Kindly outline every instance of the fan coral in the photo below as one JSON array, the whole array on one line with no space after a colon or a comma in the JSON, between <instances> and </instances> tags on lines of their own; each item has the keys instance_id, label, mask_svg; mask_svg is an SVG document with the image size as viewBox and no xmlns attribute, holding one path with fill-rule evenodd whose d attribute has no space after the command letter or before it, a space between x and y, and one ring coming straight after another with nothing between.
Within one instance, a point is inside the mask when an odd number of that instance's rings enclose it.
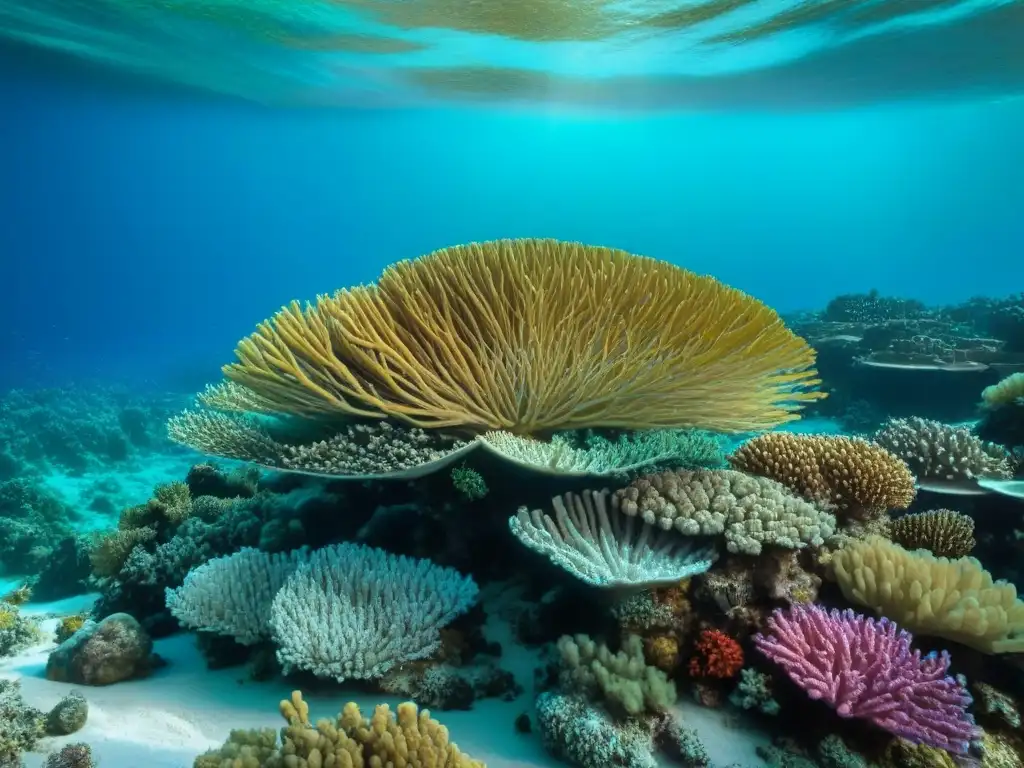
<instances>
[{"instance_id":1,"label":"fan coral","mask_svg":"<svg viewBox=\"0 0 1024 768\"><path fill-rule=\"evenodd\" d=\"M735 677L743 666L744 658L742 648L736 640L719 630L705 629L701 633L695 647L696 652L690 661L689 670L691 677L709 677L725 679Z\"/></svg>"},{"instance_id":2,"label":"fan coral","mask_svg":"<svg viewBox=\"0 0 1024 768\"><path fill-rule=\"evenodd\" d=\"M237 361L224 367L225 376L246 391L239 408L312 416L390 417L424 428L505 429L522 434L549 430L600 426L629 428L696 427L732 432L768 428L793 419L804 404L820 398L812 348L788 329L775 312L746 294L668 263L612 249L541 239L520 239L457 246L389 266L374 285L340 290L305 307L293 301L237 345Z\"/></svg>"},{"instance_id":3,"label":"fan coral","mask_svg":"<svg viewBox=\"0 0 1024 768\"><path fill-rule=\"evenodd\" d=\"M747 440L728 459L735 469L775 480L810 501L835 508L838 512L855 516L873 516L894 509L906 509L915 497L914 477L904 462L882 447L860 438L772 432Z\"/></svg>"},{"instance_id":4,"label":"fan coral","mask_svg":"<svg viewBox=\"0 0 1024 768\"><path fill-rule=\"evenodd\" d=\"M607 588L671 584L708 570L718 556L713 547L697 547L692 540L673 531L666 531L619 512L616 498L612 498L612 509L608 508L609 491L584 491L581 495L571 494L554 498L555 518L536 510L531 513L524 507L509 522L511 531L524 545L546 556L554 563L586 583Z\"/></svg>"},{"instance_id":5,"label":"fan coral","mask_svg":"<svg viewBox=\"0 0 1024 768\"><path fill-rule=\"evenodd\" d=\"M982 441L965 427L958 427L920 418L915 417L906 419L891 419L873 436L876 442L905 461L917 477L920 486L941 491L946 484L968 483L979 477L1007 479L1013 476L1014 461L1011 453L1001 446Z\"/></svg>"},{"instance_id":6,"label":"fan coral","mask_svg":"<svg viewBox=\"0 0 1024 768\"><path fill-rule=\"evenodd\" d=\"M753 640L760 651L779 665L813 699L820 699L831 705L841 717L863 718L885 730L912 741L942 748L956 754L966 754L972 740L981 735L967 709L972 699L962 683L946 674L950 660L947 652L922 657L919 651L911 651L911 636L886 618L877 621L860 616L849 610L841 612L814 605L777 609L768 620L769 636L757 635Z\"/></svg>"},{"instance_id":7,"label":"fan coral","mask_svg":"<svg viewBox=\"0 0 1024 768\"><path fill-rule=\"evenodd\" d=\"M921 550L909 552L891 541L878 537L869 537L862 540L852 540L832 555L831 563L836 580L846 598L854 603L865 606L915 632L957 641L986 654L1024 652L1024 602L1019 600L1013 583L995 581L976 559L967 557L952 559L937 557Z\"/></svg>"},{"instance_id":8,"label":"fan coral","mask_svg":"<svg viewBox=\"0 0 1024 768\"><path fill-rule=\"evenodd\" d=\"M909 514L892 521L889 530L890 538L907 550L926 549L938 557L958 558L970 554L976 543L973 535L975 522L970 516L946 509L939 509L921 513Z\"/></svg>"},{"instance_id":9,"label":"fan coral","mask_svg":"<svg viewBox=\"0 0 1024 768\"><path fill-rule=\"evenodd\" d=\"M820 545L835 532L835 518L794 495L777 482L729 470L679 470L646 475L615 492L615 502L625 514L642 516L645 522L667 529L673 528L686 535L724 535L728 551L755 555L761 553L764 544L794 549Z\"/></svg>"}]
</instances>

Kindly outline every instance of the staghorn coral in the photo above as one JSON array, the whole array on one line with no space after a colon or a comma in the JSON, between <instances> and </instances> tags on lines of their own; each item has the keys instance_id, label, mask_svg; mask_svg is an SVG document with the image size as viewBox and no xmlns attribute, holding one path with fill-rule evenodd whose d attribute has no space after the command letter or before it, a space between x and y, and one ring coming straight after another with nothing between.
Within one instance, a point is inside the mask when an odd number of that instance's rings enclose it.
<instances>
[{"instance_id":1,"label":"staghorn coral","mask_svg":"<svg viewBox=\"0 0 1024 768\"><path fill-rule=\"evenodd\" d=\"M663 671L645 662L642 638L630 634L619 652L614 653L604 644L599 645L587 635L562 636L557 643L562 665L561 683L569 690L577 690L603 699L608 707L634 717L645 712L663 712L676 701L676 688Z\"/></svg>"},{"instance_id":2,"label":"staghorn coral","mask_svg":"<svg viewBox=\"0 0 1024 768\"><path fill-rule=\"evenodd\" d=\"M619 497L612 497L609 510L609 491L585 491L581 494L568 494L553 499L555 518L539 510L529 511L524 507L508 520L512 533L527 547L549 558L552 562L586 583L607 588L646 586L675 583L708 570L717 557L714 547L696 546L692 540L621 513Z\"/></svg>"},{"instance_id":3,"label":"staghorn coral","mask_svg":"<svg viewBox=\"0 0 1024 768\"><path fill-rule=\"evenodd\" d=\"M906 509L915 497L914 478L906 464L899 458L880 446L863 439L840 436L801 434L786 432L773 432L760 435L745 442L728 459L734 469L772 479L812 502L835 510L838 517L874 517L893 509Z\"/></svg>"},{"instance_id":4,"label":"staghorn coral","mask_svg":"<svg viewBox=\"0 0 1024 768\"><path fill-rule=\"evenodd\" d=\"M766 544L798 550L808 545L819 546L835 532L835 518L794 495L777 482L764 478L753 477L731 470L677 470L642 476L614 494L615 502L625 514L641 516L645 522L688 535L724 535L728 551L758 555Z\"/></svg>"},{"instance_id":5,"label":"staghorn coral","mask_svg":"<svg viewBox=\"0 0 1024 768\"><path fill-rule=\"evenodd\" d=\"M719 630L706 629L701 632L695 646L695 652L689 663L689 672L692 677L707 677L725 679L735 677L743 666L744 656L742 648L736 640Z\"/></svg>"},{"instance_id":6,"label":"staghorn coral","mask_svg":"<svg viewBox=\"0 0 1024 768\"><path fill-rule=\"evenodd\" d=\"M1018 600L1014 584L994 580L976 559L967 557L952 559L936 557L922 550L911 552L882 537L870 537L852 541L832 554L831 567L844 596L853 603L867 607L904 627L909 631L953 640L988 654L1024 652L1024 602Z\"/></svg>"},{"instance_id":7,"label":"staghorn coral","mask_svg":"<svg viewBox=\"0 0 1024 768\"><path fill-rule=\"evenodd\" d=\"M820 398L812 348L786 328L776 313L745 294L670 264L612 249L541 239L503 240L452 247L388 267L374 285L340 290L304 308L294 301L238 344L235 362L223 368L227 379L246 388L257 409L306 416L390 417L424 428L504 429L521 434L597 426L630 428L695 427L732 432L770 427L793 419L804 404Z\"/></svg>"},{"instance_id":8,"label":"staghorn coral","mask_svg":"<svg viewBox=\"0 0 1024 768\"><path fill-rule=\"evenodd\" d=\"M195 759L194 768L316 768L323 765L338 768L378 768L406 766L420 768L486 768L485 764L462 753L454 742L450 741L447 729L411 702L401 703L394 712L386 705L378 705L370 718L365 717L355 703L349 701L335 720L321 719L314 726L309 721L309 709L299 691L294 691L290 700L281 701L280 710L288 725L282 729L280 746L272 729L249 731L232 731L228 741L221 749L208 752Z\"/></svg>"},{"instance_id":9,"label":"staghorn coral","mask_svg":"<svg viewBox=\"0 0 1024 768\"><path fill-rule=\"evenodd\" d=\"M958 427L931 420L914 417L905 419L890 419L874 436L873 440L905 461L916 476L921 487L942 491L948 485L969 484L977 478L1007 479L1012 477L1015 462L1011 454L1002 446L984 442L964 427Z\"/></svg>"},{"instance_id":10,"label":"staghorn coral","mask_svg":"<svg viewBox=\"0 0 1024 768\"><path fill-rule=\"evenodd\" d=\"M969 555L975 546L974 531L974 521L970 516L946 509L938 509L925 512L906 515L891 522L889 528L889 538L907 550L926 549L936 556L954 558Z\"/></svg>"}]
</instances>

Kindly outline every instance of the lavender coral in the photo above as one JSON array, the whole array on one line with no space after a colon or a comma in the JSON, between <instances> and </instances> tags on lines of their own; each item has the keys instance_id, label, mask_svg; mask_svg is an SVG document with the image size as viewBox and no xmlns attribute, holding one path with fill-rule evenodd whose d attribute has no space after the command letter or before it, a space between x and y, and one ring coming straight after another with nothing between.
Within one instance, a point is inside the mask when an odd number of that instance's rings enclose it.
<instances>
[{"instance_id":1,"label":"lavender coral","mask_svg":"<svg viewBox=\"0 0 1024 768\"><path fill-rule=\"evenodd\" d=\"M940 748L955 754L965 754L978 733L972 717L966 710L972 700L963 683L946 674L950 660L947 652L923 656L910 648L912 636L887 619L872 620L848 610L830 612L819 606L794 605L785 610L777 609L767 621L771 636L757 635L753 640L760 651L779 665L813 699L820 699L831 705L841 717L865 719L887 731L914 742Z\"/></svg>"}]
</instances>

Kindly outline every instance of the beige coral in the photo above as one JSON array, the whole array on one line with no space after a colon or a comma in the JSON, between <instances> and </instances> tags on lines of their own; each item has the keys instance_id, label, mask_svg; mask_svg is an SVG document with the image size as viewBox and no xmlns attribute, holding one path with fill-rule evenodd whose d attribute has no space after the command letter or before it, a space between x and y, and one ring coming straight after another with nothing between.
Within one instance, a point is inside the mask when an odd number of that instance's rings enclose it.
<instances>
[{"instance_id":1,"label":"beige coral","mask_svg":"<svg viewBox=\"0 0 1024 768\"><path fill-rule=\"evenodd\" d=\"M644 654L643 640L638 635L628 635L620 651L614 653L604 644L597 644L589 635L561 636L558 646L564 670L564 678L569 687L598 693L612 706L631 716L667 710L676 700L677 695L675 686L661 669L647 663Z\"/></svg>"},{"instance_id":2,"label":"beige coral","mask_svg":"<svg viewBox=\"0 0 1024 768\"><path fill-rule=\"evenodd\" d=\"M290 699L280 702L281 714L290 724L282 730L282 743L278 748L270 730L234 731L225 746L195 759L194 768L486 768L485 764L461 753L456 744L450 742L447 729L411 702L400 704L395 713L386 705L378 705L370 718L364 717L356 703L349 702L335 720L322 719L313 726L309 720L309 708L299 691L294 691Z\"/></svg>"},{"instance_id":3,"label":"beige coral","mask_svg":"<svg viewBox=\"0 0 1024 768\"><path fill-rule=\"evenodd\" d=\"M829 435L798 434L787 432L771 432L752 438L739 447L728 459L734 469L775 480L809 501L834 507L841 515L872 517L892 509L906 509L915 497L914 478L905 462L882 447L861 438Z\"/></svg>"},{"instance_id":4,"label":"beige coral","mask_svg":"<svg viewBox=\"0 0 1024 768\"><path fill-rule=\"evenodd\" d=\"M1017 372L1004 378L997 383L986 387L982 392L983 405L988 409L992 410L1024 400L1024 372Z\"/></svg>"},{"instance_id":5,"label":"beige coral","mask_svg":"<svg viewBox=\"0 0 1024 768\"><path fill-rule=\"evenodd\" d=\"M763 546L770 545L793 549L820 545L835 532L835 517L796 496L779 483L766 478L749 476L733 470L677 470L642 476L614 494L616 501L625 514L642 516L646 522L668 529L673 528L686 535L724 535L728 551L755 555L761 553Z\"/></svg>"},{"instance_id":6,"label":"beige coral","mask_svg":"<svg viewBox=\"0 0 1024 768\"><path fill-rule=\"evenodd\" d=\"M951 559L936 557L922 550L911 552L881 537L873 536L861 540L851 539L831 556L831 565L836 579L846 599L886 617L912 632L950 639L989 654L1024 652L1024 602L1018 599L1015 587L1011 583L994 580L977 559L966 557Z\"/></svg>"}]
</instances>

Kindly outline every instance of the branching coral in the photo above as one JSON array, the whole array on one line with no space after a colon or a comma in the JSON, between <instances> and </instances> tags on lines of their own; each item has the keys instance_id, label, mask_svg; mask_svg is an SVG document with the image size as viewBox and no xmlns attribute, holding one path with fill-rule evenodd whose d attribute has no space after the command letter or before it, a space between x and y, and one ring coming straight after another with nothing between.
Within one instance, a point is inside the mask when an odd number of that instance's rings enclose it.
<instances>
[{"instance_id":1,"label":"branching coral","mask_svg":"<svg viewBox=\"0 0 1024 768\"><path fill-rule=\"evenodd\" d=\"M920 651L911 651L911 635L884 618L877 622L849 611L828 611L817 605L776 610L768 621L769 634L754 637L757 648L784 669L791 679L814 699L819 699L832 706L841 717L863 718L896 735L964 755L979 732L967 710L972 701L962 682L946 675L950 660L947 652L922 657Z\"/></svg>"},{"instance_id":2,"label":"branching coral","mask_svg":"<svg viewBox=\"0 0 1024 768\"><path fill-rule=\"evenodd\" d=\"M818 398L813 349L787 329L775 312L743 293L673 265L611 249L550 240L522 239L456 246L388 267L375 285L344 289L304 307L293 301L237 345L237 361L223 368L227 379L250 390L246 397L257 409L311 416L389 417L428 428L505 429L522 434L558 429L605 426L629 428L698 427L732 432L770 427L795 418L800 406Z\"/></svg>"},{"instance_id":3,"label":"branching coral","mask_svg":"<svg viewBox=\"0 0 1024 768\"><path fill-rule=\"evenodd\" d=\"M300 669L336 679L376 679L398 664L430 657L441 645L440 629L475 605L479 590L473 579L428 560L399 556L358 544L345 543L316 550L286 581L273 600L270 619L279 658L285 670Z\"/></svg>"},{"instance_id":4,"label":"branching coral","mask_svg":"<svg viewBox=\"0 0 1024 768\"><path fill-rule=\"evenodd\" d=\"M648 523L690 535L724 535L728 551L759 555L765 545L793 548L821 545L835 531L835 518L794 495L777 482L729 470L678 470L643 476L615 493L616 504L628 515L639 515Z\"/></svg>"},{"instance_id":5,"label":"branching coral","mask_svg":"<svg viewBox=\"0 0 1024 768\"><path fill-rule=\"evenodd\" d=\"M336 720L322 719L314 725L309 722L309 707L296 690L290 700L281 701L280 710L288 725L282 729L280 746L273 730L233 731L224 747L197 757L193 768L318 768L323 765L338 768L400 768L486 768L485 764L462 753L454 742L450 742L448 731L425 710L421 711L411 702L400 704L394 713L386 704L377 706L372 716L367 719L354 702L346 704Z\"/></svg>"},{"instance_id":6,"label":"branching coral","mask_svg":"<svg viewBox=\"0 0 1024 768\"><path fill-rule=\"evenodd\" d=\"M957 559L940 558L923 551L909 552L893 542L877 537L869 537L863 540L852 540L843 548L833 553L831 564L837 581L845 597L853 603L867 607L913 632L950 639L989 654L1024 652L1024 602L1018 599L1014 584L994 580L975 558L964 557Z\"/></svg>"},{"instance_id":7,"label":"branching coral","mask_svg":"<svg viewBox=\"0 0 1024 768\"><path fill-rule=\"evenodd\" d=\"M893 509L905 509L915 497L914 479L905 462L880 446L863 439L838 436L797 434L786 432L771 432L752 438L739 447L728 459L735 469L775 480L812 502L835 508L839 516L872 517Z\"/></svg>"},{"instance_id":8,"label":"branching coral","mask_svg":"<svg viewBox=\"0 0 1024 768\"><path fill-rule=\"evenodd\" d=\"M563 667L563 681L567 688L597 694L612 708L632 716L647 712L663 712L676 700L676 687L659 668L646 664L641 637L630 634L619 652L614 653L604 644L599 645L587 635L578 635L574 637L564 636L557 643Z\"/></svg>"},{"instance_id":9,"label":"branching coral","mask_svg":"<svg viewBox=\"0 0 1024 768\"><path fill-rule=\"evenodd\" d=\"M941 490L950 485L968 485L977 478L992 478L1007 479L1012 477L1015 462L1011 454L1002 446L982 441L965 427L958 427L920 418L915 417L906 419L891 419L873 436L876 442L906 462L922 487Z\"/></svg>"},{"instance_id":10,"label":"branching coral","mask_svg":"<svg viewBox=\"0 0 1024 768\"><path fill-rule=\"evenodd\" d=\"M554 518L537 509L530 513L524 506L509 522L512 532L524 545L546 556L553 562L576 577L590 584L603 587L630 587L674 583L709 569L717 557L714 547L697 547L692 540L673 531L667 531L619 511L617 498L613 496L609 505L609 491L578 493L553 498Z\"/></svg>"},{"instance_id":11,"label":"branching coral","mask_svg":"<svg viewBox=\"0 0 1024 768\"><path fill-rule=\"evenodd\" d=\"M939 557L948 557L955 558L969 555L975 546L974 531L974 521L970 516L947 509L940 509L907 515L892 521L889 527L889 538L907 550L924 549Z\"/></svg>"}]
</instances>

